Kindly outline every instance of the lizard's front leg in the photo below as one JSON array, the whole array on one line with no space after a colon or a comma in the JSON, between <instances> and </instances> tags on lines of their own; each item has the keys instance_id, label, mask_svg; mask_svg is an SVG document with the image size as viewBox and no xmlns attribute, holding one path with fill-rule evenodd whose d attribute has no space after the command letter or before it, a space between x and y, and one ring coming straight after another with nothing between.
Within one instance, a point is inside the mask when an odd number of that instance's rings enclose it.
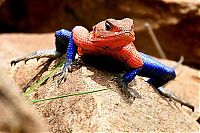
<instances>
[{"instance_id":1,"label":"lizard's front leg","mask_svg":"<svg viewBox=\"0 0 200 133\"><path fill-rule=\"evenodd\" d=\"M134 69L130 71L125 73L122 77L119 77L115 79L113 79L117 82L121 92L126 95L127 98L131 98L135 99L135 96L132 95L128 89L128 84L134 79L136 75L140 72L141 68L136 68L138 69Z\"/></svg>"},{"instance_id":2,"label":"lizard's front leg","mask_svg":"<svg viewBox=\"0 0 200 133\"><path fill-rule=\"evenodd\" d=\"M25 61L25 64L28 60L36 58L38 61L41 58L56 58L60 57L64 54L66 53L67 48L69 41L70 35L71 37L71 32L67 30L62 29L55 32L56 42L55 40L56 45L56 49L54 50L55 49L49 50L42 50L36 51L24 57L16 59L11 61L11 66L16 64L17 63L21 61Z\"/></svg>"},{"instance_id":3,"label":"lizard's front leg","mask_svg":"<svg viewBox=\"0 0 200 133\"><path fill-rule=\"evenodd\" d=\"M41 58L56 58L61 56L63 54L61 54L55 50L38 50L40 51L36 51L24 57L16 59L11 61L11 66L14 65L15 65L19 62L21 61L25 61L25 65L28 60L36 58L38 60Z\"/></svg>"},{"instance_id":4,"label":"lizard's front leg","mask_svg":"<svg viewBox=\"0 0 200 133\"><path fill-rule=\"evenodd\" d=\"M66 79L68 70L70 70L73 63L75 59L75 56L77 51L77 47L74 42L71 32L69 32L66 30L62 30L64 29L60 30L57 32L57 36L62 39L64 38L64 40L68 40L67 49L65 50L66 56L66 62L63 66L60 71L56 73L53 77L55 77L59 75L61 75L60 79L58 81L58 85L60 85L60 84L63 80L65 81ZM60 47L63 42L64 41L59 41L58 39L57 44L58 44L57 47L59 46ZM60 51L63 52L65 51ZM60 50L62 50L61 48Z\"/></svg>"}]
</instances>

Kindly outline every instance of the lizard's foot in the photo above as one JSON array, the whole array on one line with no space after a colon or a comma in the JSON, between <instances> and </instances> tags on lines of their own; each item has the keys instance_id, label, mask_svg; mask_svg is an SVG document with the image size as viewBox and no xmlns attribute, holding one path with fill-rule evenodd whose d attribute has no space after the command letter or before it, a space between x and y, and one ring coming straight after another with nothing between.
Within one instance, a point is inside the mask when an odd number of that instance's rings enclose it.
<instances>
[{"instance_id":1,"label":"lizard's foot","mask_svg":"<svg viewBox=\"0 0 200 133\"><path fill-rule=\"evenodd\" d=\"M59 79L57 80L58 86L60 85L63 80L65 82L67 78L68 72L72 72L79 69L84 63L81 58L78 58L78 59L74 61L68 60L61 68L58 72L53 75L53 79L58 76L59 76Z\"/></svg>"},{"instance_id":2,"label":"lizard's foot","mask_svg":"<svg viewBox=\"0 0 200 133\"><path fill-rule=\"evenodd\" d=\"M60 76L58 80L57 79L58 87L60 85L63 80L65 83L67 76L68 72L71 72L72 70L72 63L73 65L72 61L68 61L64 64L63 65L60 71L59 71L53 75L53 80L56 76Z\"/></svg>"},{"instance_id":3,"label":"lizard's foot","mask_svg":"<svg viewBox=\"0 0 200 133\"><path fill-rule=\"evenodd\" d=\"M133 95L131 93L128 89L128 83L124 81L125 80L121 77L115 77L117 78L113 78L113 81L117 82L118 86L120 89L121 93L122 93L129 99L133 99L134 101L136 97Z\"/></svg>"},{"instance_id":4,"label":"lizard's foot","mask_svg":"<svg viewBox=\"0 0 200 133\"><path fill-rule=\"evenodd\" d=\"M19 62L21 61L25 61L25 65L28 60L36 58L38 60L41 58L56 58L61 56L63 54L61 54L54 50L39 50L41 51L36 51L24 57L16 59L17 60L12 60L11 62L11 66L14 65L15 65Z\"/></svg>"},{"instance_id":5,"label":"lizard's foot","mask_svg":"<svg viewBox=\"0 0 200 133\"><path fill-rule=\"evenodd\" d=\"M160 94L166 98L169 98L169 100L173 100L181 104L181 107L183 105L191 109L192 109L193 113L194 111L194 106L188 103L183 101L179 98L172 92L163 88L164 87L159 87L155 89L160 93L158 94Z\"/></svg>"}]
</instances>

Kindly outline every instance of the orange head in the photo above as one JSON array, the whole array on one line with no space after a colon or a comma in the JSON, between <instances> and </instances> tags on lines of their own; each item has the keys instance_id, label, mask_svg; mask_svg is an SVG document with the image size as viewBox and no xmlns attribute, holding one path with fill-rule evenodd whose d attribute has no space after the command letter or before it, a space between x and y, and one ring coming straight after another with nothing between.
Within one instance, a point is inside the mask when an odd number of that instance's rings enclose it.
<instances>
[{"instance_id":1,"label":"orange head","mask_svg":"<svg viewBox=\"0 0 200 133\"><path fill-rule=\"evenodd\" d=\"M89 39L95 46L99 47L103 47L110 50L115 50L120 49L125 46L129 44L133 41L135 40L135 36L133 28L134 28L133 20L128 18L125 18L121 20L110 19L106 19L106 20L99 23L94 26L93 27L93 31L90 32Z\"/></svg>"}]
</instances>

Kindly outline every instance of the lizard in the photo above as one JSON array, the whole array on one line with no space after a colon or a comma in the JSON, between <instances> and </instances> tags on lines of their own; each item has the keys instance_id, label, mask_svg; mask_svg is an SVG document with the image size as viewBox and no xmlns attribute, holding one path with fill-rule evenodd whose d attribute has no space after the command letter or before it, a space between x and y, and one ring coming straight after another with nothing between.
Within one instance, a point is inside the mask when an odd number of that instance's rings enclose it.
<instances>
[{"instance_id":1,"label":"lizard","mask_svg":"<svg viewBox=\"0 0 200 133\"><path fill-rule=\"evenodd\" d=\"M61 75L60 81L65 80L67 76L67 73L71 68L75 60L75 55L78 53L79 56L90 55L104 55L111 57L120 61L124 63L129 67L129 71L128 71L122 76L118 77L114 79L117 83L120 89L128 98L133 97L128 88L128 84L134 79L136 75L146 77L148 77L147 83L153 86L160 95L171 100L173 100L193 110L194 112L194 106L184 101L179 98L172 92L162 87L172 80L175 79L176 75L174 68L168 66L160 62L154 58L137 50L134 44L135 37L133 20L129 18L125 18L120 20L110 18L105 20L98 23L94 26L92 31L88 31L85 27L81 26L76 26L70 31L65 29L61 29L55 32L55 43L56 49L46 50L40 50L32 53L27 56L13 60L11 62L11 66L21 61L27 61L34 58L38 59L43 58L56 58L60 57L66 53L66 62L62 67L61 71L57 72L54 76Z\"/></svg>"}]
</instances>

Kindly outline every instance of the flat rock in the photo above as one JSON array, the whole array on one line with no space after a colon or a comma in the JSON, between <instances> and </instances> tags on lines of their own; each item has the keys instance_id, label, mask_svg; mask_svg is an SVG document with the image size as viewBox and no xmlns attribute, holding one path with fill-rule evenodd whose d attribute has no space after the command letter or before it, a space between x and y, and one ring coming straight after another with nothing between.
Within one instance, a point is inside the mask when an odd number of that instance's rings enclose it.
<instances>
[{"instance_id":1,"label":"flat rock","mask_svg":"<svg viewBox=\"0 0 200 133\"><path fill-rule=\"evenodd\" d=\"M198 112L193 113L188 109L177 104L178 108L174 106L173 102L169 103L160 97L151 86L146 83L141 77L136 77L135 81L130 88L136 95L136 99L132 103L119 93L118 89L115 84L110 80L113 78L113 74L106 71L98 70L96 68L87 66L88 67L83 66L78 70L68 74L68 79L58 87L56 80L59 78L54 79L50 78L47 83L37 88L37 91L32 93L29 97L29 100L55 97L55 96L102 89L109 89L103 91L90 94L59 99L37 103L33 104L36 110L43 114L44 117L49 126L50 131L56 132L59 131L65 132L67 131L80 132L84 131L88 132L92 131L101 132L99 131L114 132L147 132L151 131L166 132L194 132L199 130L199 126L192 115ZM25 79L26 82L37 73L34 69L38 64L34 61L30 61L26 66L22 65L16 66L18 69L16 73L15 79L20 86L24 86L20 80ZM199 96L193 93L194 99L185 99L192 103L197 101ZM171 86L171 88L176 88L178 85ZM172 81L176 83L181 81ZM186 96L180 98L188 98ZM197 89L192 91L198 91Z\"/></svg>"},{"instance_id":2,"label":"flat rock","mask_svg":"<svg viewBox=\"0 0 200 133\"><path fill-rule=\"evenodd\" d=\"M190 109L183 107L177 104L178 108L172 103L169 104L156 93L152 87L145 82L143 78L139 77L130 85L130 90L132 90L137 97L132 103L119 93L115 83L111 81L115 74L106 70L100 70L90 65L86 64L79 69L69 74L67 80L58 87L56 81L58 77L53 80L51 77L45 84L39 87L29 96L28 100L48 98L71 93L104 89L109 89L103 91L85 95L71 97L36 103L32 104L35 108L44 118L48 125L48 129L53 132L84 132L82 131L91 132L95 131L116 132L148 132L153 131L162 132L195 132L199 131L199 124L195 121L199 115L199 98L198 94L199 90L198 83L199 83L198 70L192 69L186 66L181 66L177 69L177 73L181 72L179 76L172 82L167 85L166 88L173 89L176 95L189 102L195 106L195 112L193 113ZM28 61L26 66L24 63L20 63L11 68L9 62L10 60L26 54L38 49L45 49L53 47L52 43L47 40L53 36L52 34L35 35L37 34L30 35L22 34L5 34L0 36L2 45L0 45L1 53L0 59L3 65L13 79L19 87L21 89L42 69L37 67L46 59L42 59L38 62L35 60ZM161 60L171 66L175 65L175 62L171 61ZM49 70L42 75L42 77L49 72Z\"/></svg>"}]
</instances>

